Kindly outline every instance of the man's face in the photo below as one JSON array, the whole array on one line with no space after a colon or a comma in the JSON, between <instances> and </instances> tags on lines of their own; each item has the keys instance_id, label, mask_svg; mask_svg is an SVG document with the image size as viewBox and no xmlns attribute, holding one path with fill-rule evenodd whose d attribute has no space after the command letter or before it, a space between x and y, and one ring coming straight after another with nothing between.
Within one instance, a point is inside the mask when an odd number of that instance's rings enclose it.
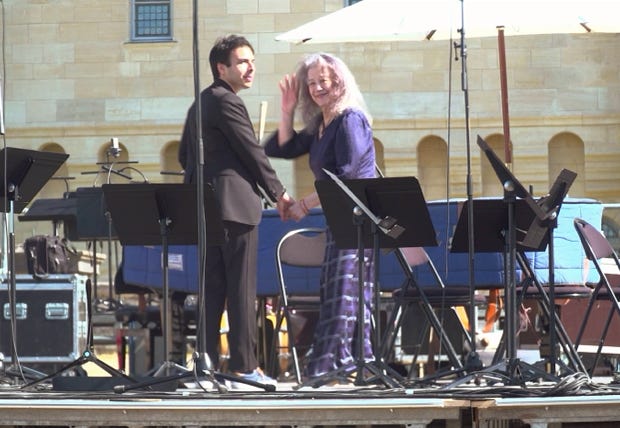
<instances>
[{"instance_id":1,"label":"man's face","mask_svg":"<svg viewBox=\"0 0 620 428\"><path fill-rule=\"evenodd\" d=\"M238 92L242 89L246 89L251 87L253 82L255 71L255 58L251 49L246 46L242 46L231 51L230 56L230 67L220 62L218 65L219 74L221 79L227 82L236 94Z\"/></svg>"}]
</instances>

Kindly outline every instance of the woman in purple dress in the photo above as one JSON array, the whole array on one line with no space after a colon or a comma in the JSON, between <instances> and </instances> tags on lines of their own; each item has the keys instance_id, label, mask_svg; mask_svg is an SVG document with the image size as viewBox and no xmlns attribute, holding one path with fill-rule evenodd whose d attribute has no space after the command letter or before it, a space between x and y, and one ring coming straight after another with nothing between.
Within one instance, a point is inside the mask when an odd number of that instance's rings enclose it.
<instances>
[{"instance_id":1,"label":"woman in purple dress","mask_svg":"<svg viewBox=\"0 0 620 428\"><path fill-rule=\"evenodd\" d=\"M375 178L375 153L371 125L371 119L360 91L351 72L342 60L332 55L320 53L310 55L300 62L294 75L287 75L280 81L282 115L277 132L266 142L265 149L269 156L290 159L309 153L309 164L316 180L328 179L325 169L344 179ZM358 283L358 250L340 250L336 248L332 233L328 230L328 242L321 276L320 291L321 306L312 346L305 369L305 375L309 378L314 378L350 365L354 372L354 363L357 359L357 332L359 292ZM364 326L363 351L365 360L373 358L371 339L371 312L374 277L372 250L366 250L364 260ZM319 195L315 192L298 199L288 210L288 217L298 221L309 213L309 209L320 205ZM294 130L294 112L299 108L305 127L300 133Z\"/></svg>"}]
</instances>

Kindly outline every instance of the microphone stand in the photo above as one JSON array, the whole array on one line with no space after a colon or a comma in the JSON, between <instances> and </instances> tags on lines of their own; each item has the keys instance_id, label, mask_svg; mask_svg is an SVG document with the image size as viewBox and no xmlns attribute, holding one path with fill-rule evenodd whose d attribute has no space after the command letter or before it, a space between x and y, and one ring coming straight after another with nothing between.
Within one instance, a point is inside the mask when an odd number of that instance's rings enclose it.
<instances>
[{"instance_id":1,"label":"microphone stand","mask_svg":"<svg viewBox=\"0 0 620 428\"><path fill-rule=\"evenodd\" d=\"M467 50L465 40L464 0L461 0L461 18L460 43L454 42L454 48L460 50L461 64L461 82L464 95L465 111L466 153L466 164L467 176L466 181L467 193L468 225L467 229L468 233L468 263L470 298L470 302L474 302L475 296L475 272L474 259L475 255L474 242L474 221L473 198L473 187L471 167L470 121L469 106L469 98L467 68ZM466 358L465 365L465 370L469 372L478 370L482 368L482 363L477 353L476 346L476 309L474 304L469 304L469 317L471 344L471 349ZM458 60L458 56L455 56L455 60Z\"/></svg>"},{"instance_id":2,"label":"microphone stand","mask_svg":"<svg viewBox=\"0 0 620 428\"><path fill-rule=\"evenodd\" d=\"M197 247L198 263L198 284L197 309L196 351L194 355L194 362L203 370L214 370L213 364L208 357L206 349L206 318L203 313L205 305L204 283L206 275L206 226L204 192L204 177L203 172L204 168L202 128L200 69L198 15L198 0L193 0L193 40L192 38L195 106L196 118L195 123L196 127L195 156L195 171L197 214L197 233L198 243Z\"/></svg>"}]
</instances>

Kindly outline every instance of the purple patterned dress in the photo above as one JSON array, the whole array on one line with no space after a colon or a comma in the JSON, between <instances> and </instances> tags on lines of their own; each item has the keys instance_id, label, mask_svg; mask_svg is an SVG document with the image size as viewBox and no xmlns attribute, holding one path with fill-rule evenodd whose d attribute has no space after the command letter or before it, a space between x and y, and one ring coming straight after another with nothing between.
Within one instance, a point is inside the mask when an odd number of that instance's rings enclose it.
<instances>
[{"instance_id":1,"label":"purple patterned dress","mask_svg":"<svg viewBox=\"0 0 620 428\"><path fill-rule=\"evenodd\" d=\"M311 351L305 370L305 375L311 378L325 374L352 363L357 360L357 351L358 275L358 250L339 250L336 246L331 233L328 229L328 243L321 276L320 293L321 304ZM363 113L355 109L347 109L329 124L320 139L317 134L310 134L304 131L295 134L291 140L282 147L278 146L277 135L272 136L264 147L269 156L291 159L309 153L309 163L316 180L329 179L323 168L332 172L342 179L367 178L375 178L375 154L371 127ZM373 357L371 338L371 328L374 276L373 252L369 248L365 252L364 273L364 341L363 346L364 358L369 359Z\"/></svg>"}]
</instances>

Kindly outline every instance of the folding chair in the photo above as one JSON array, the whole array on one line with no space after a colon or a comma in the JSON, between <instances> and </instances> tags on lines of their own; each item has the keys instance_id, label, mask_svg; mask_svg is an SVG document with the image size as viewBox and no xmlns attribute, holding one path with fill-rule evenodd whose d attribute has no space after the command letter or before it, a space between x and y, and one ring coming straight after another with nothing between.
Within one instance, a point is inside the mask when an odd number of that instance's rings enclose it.
<instances>
[{"instance_id":1,"label":"folding chair","mask_svg":"<svg viewBox=\"0 0 620 428\"><path fill-rule=\"evenodd\" d=\"M404 266L406 277L405 282L402 287L394 291L392 295L395 305L391 313L386 332L382 341L382 357L387 360L393 351L398 332L402 328L404 310L414 304L419 304L423 310L426 304L430 305L431 310L443 310L448 309L449 313L456 315L454 307L485 303L484 296L475 297L481 299L470 303L470 292L468 287L446 287L424 248L418 247L397 249L407 266ZM423 265L427 265L436 282L436 287L425 286L421 287L415 283L413 268ZM409 375L410 379L413 374L413 368L419 356L422 343L428 335L431 326L428 316L417 331L418 336ZM447 338L445 331L435 331L440 339L441 348L445 349L447 357L456 366L455 362L459 359L453 345ZM464 347L471 346L471 339L467 330L460 322L460 333L464 339ZM441 313L439 318L444 319L446 314ZM403 330L400 335L407 334Z\"/></svg>"},{"instance_id":2,"label":"folding chair","mask_svg":"<svg viewBox=\"0 0 620 428\"><path fill-rule=\"evenodd\" d=\"M601 259L612 259L618 269L620 269L620 261L615 251L603 233L587 222L579 218L574 218L574 225L583 247L585 251L586 258L594 265L600 277L599 281L594 287L575 341L575 347L578 349L580 343L587 324L595 301L598 300L610 300L611 306L600 337L593 365L588 373L592 375L600 357L602 350L612 319L614 313L617 312L620 316L620 303L617 296L620 291L618 288L613 286L601 264Z\"/></svg>"},{"instance_id":3,"label":"folding chair","mask_svg":"<svg viewBox=\"0 0 620 428\"><path fill-rule=\"evenodd\" d=\"M276 266L280 292L278 305L275 306L276 318L272 343L272 355L284 347L279 341L279 334L284 322L286 323L286 332L288 336L288 346L292 361L296 381L301 384L301 372L297 348L297 335L294 326L293 313L297 310L309 310L318 309L319 302L320 269L324 260L326 244L326 233L324 228L300 228L286 233L279 241L276 248Z\"/></svg>"},{"instance_id":4,"label":"folding chair","mask_svg":"<svg viewBox=\"0 0 620 428\"><path fill-rule=\"evenodd\" d=\"M590 298L592 294L592 289L584 285L562 284L554 283L553 302L551 300L549 284L543 284L537 277L534 269L523 251L517 251L517 262L521 270L523 277L522 281L517 286L517 308L527 299L535 299L543 317L549 324L547 330L550 325L550 317L554 317L556 343L547 343L548 347L559 345L563 351L568 364L573 370L587 374L585 367L561 320L557 310L553 305L557 305L556 301L568 299L581 299ZM495 364L503 355L504 349L503 336L493 361ZM557 363L566 366L563 361L558 359ZM543 346L541 346L541 356L549 351L543 352ZM550 331L546 331L551 340Z\"/></svg>"}]
</instances>

